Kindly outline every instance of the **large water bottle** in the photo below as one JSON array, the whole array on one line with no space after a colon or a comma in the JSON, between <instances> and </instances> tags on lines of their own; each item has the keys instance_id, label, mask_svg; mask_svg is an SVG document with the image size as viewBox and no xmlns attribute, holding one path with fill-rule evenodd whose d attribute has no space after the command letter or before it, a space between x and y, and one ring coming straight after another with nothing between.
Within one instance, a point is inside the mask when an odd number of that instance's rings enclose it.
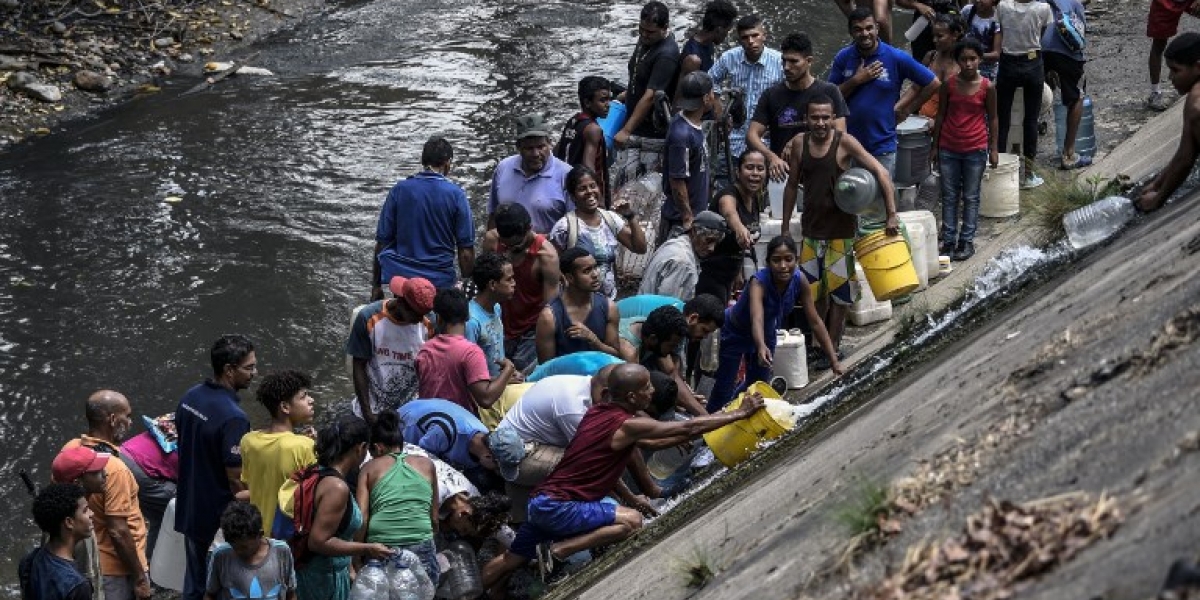
<instances>
[{"instance_id":1,"label":"large water bottle","mask_svg":"<svg viewBox=\"0 0 1200 600\"><path fill-rule=\"evenodd\" d=\"M438 590L438 598L474 598L482 594L483 588L474 548L464 540L457 540L448 546L444 553L450 563L450 567L442 578L442 584Z\"/></svg>"},{"instance_id":2,"label":"large water bottle","mask_svg":"<svg viewBox=\"0 0 1200 600\"><path fill-rule=\"evenodd\" d=\"M375 560L367 562L359 572L350 593L349 600L389 600L390 595L388 579L383 562Z\"/></svg>"},{"instance_id":3,"label":"large water bottle","mask_svg":"<svg viewBox=\"0 0 1200 600\"><path fill-rule=\"evenodd\" d=\"M1120 196L1110 196L1067 213L1062 219L1070 244L1077 249L1081 249L1108 238L1126 225L1136 214L1136 210L1131 199Z\"/></svg>"},{"instance_id":4,"label":"large water bottle","mask_svg":"<svg viewBox=\"0 0 1200 600\"><path fill-rule=\"evenodd\" d=\"M1076 137L1075 152L1081 157L1094 157L1096 150L1096 142L1093 109L1093 104L1090 96L1085 95L1083 99L1082 115ZM1068 108L1059 103L1054 106L1056 144L1058 155L1062 154L1065 142L1065 135L1067 123Z\"/></svg>"},{"instance_id":5,"label":"large water bottle","mask_svg":"<svg viewBox=\"0 0 1200 600\"><path fill-rule=\"evenodd\" d=\"M837 179L834 195L835 204L844 212L859 215L864 218L874 214L877 210L882 215L882 197L877 183L873 174L862 167L855 167L847 170Z\"/></svg>"},{"instance_id":6,"label":"large water bottle","mask_svg":"<svg viewBox=\"0 0 1200 600\"><path fill-rule=\"evenodd\" d=\"M435 594L435 587L419 558L416 554L405 549L389 561L389 572L388 579L391 586L391 600L432 600Z\"/></svg>"}]
</instances>

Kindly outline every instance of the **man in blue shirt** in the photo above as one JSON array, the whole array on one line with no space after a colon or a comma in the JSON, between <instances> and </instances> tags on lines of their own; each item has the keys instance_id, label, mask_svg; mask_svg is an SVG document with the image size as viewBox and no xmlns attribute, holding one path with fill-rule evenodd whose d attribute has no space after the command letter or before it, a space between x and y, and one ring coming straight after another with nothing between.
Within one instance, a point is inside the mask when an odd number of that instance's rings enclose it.
<instances>
[{"instance_id":1,"label":"man in blue shirt","mask_svg":"<svg viewBox=\"0 0 1200 600\"><path fill-rule=\"evenodd\" d=\"M397 183L389 193L381 211L377 227L371 295L372 301L383 299L382 284L397 276L428 279L437 288L452 287L457 280L453 258L457 252L458 267L463 277L469 277L473 268L475 231L471 210L464 190L447 179L453 159L453 149L449 142L435 135L425 143L421 157L423 168L421 172Z\"/></svg>"},{"instance_id":2,"label":"man in blue shirt","mask_svg":"<svg viewBox=\"0 0 1200 600\"><path fill-rule=\"evenodd\" d=\"M239 404L238 392L248 388L258 369L253 344L242 335L226 335L217 340L210 352L213 378L193 387L181 398L176 411L176 425L178 434L179 474L175 529L186 537L186 566L183 600L203 600L207 582L207 552L219 528L222 511L236 494L246 489L241 480L240 440L250 429L247 416Z\"/></svg>"},{"instance_id":3,"label":"man in blue shirt","mask_svg":"<svg viewBox=\"0 0 1200 600\"><path fill-rule=\"evenodd\" d=\"M496 166L493 176L488 207L490 215L500 204L515 203L525 206L532 219L533 232L547 234L557 221L575 207L565 189L565 177L572 167L563 161L553 156L549 128L540 114L529 114L517 119L517 154L501 160ZM489 218L488 230L495 225Z\"/></svg>"},{"instance_id":4,"label":"man in blue shirt","mask_svg":"<svg viewBox=\"0 0 1200 600\"><path fill-rule=\"evenodd\" d=\"M701 122L704 113L712 108L714 99L712 79L705 71L694 71L686 76L679 84L679 96L676 106L682 111L673 118L668 131L664 164L664 189L668 195L663 204L655 247L659 246L668 239L681 232L690 230L695 215L707 208L709 201L709 183L708 160Z\"/></svg>"},{"instance_id":5,"label":"man in blue shirt","mask_svg":"<svg viewBox=\"0 0 1200 600\"><path fill-rule=\"evenodd\" d=\"M49 537L45 543L25 556L19 563L18 574L22 598L26 600L91 600L93 586L78 570L74 561L74 551L77 543L93 536L92 512L86 499L84 488L74 483L52 483L41 490L34 500L32 510L35 523ZM88 467L80 466L80 469L96 470L96 466Z\"/></svg>"},{"instance_id":6,"label":"man in blue shirt","mask_svg":"<svg viewBox=\"0 0 1200 600\"><path fill-rule=\"evenodd\" d=\"M476 485L482 489L503 486L484 472L497 472L499 467L488 444L490 431L479 419L464 408L450 401L442 399L417 399L396 409L400 418L403 440L419 447L463 472Z\"/></svg>"},{"instance_id":7,"label":"man in blue shirt","mask_svg":"<svg viewBox=\"0 0 1200 600\"><path fill-rule=\"evenodd\" d=\"M847 131L894 176L897 143L896 126L936 92L941 83L934 73L907 54L879 40L876 22L870 9L862 7L851 12L848 18L850 34L855 42L838 52L831 68L829 81L838 87L848 106ZM910 80L919 92L909 106L900 103L901 91L905 80Z\"/></svg>"},{"instance_id":8,"label":"man in blue shirt","mask_svg":"<svg viewBox=\"0 0 1200 600\"><path fill-rule=\"evenodd\" d=\"M1044 30L1041 41L1043 53L1043 68L1048 82L1057 79L1063 106L1068 109L1060 166L1064 169L1074 169L1092 164L1090 156L1081 157L1075 151L1077 134L1083 111L1083 95L1080 84L1083 79L1086 59L1082 50L1073 50L1066 47L1054 24ZM1055 14L1056 21L1065 13L1082 36L1086 32L1085 10L1079 0L1048 0ZM1050 77L1051 73L1056 74L1054 78Z\"/></svg>"}]
</instances>

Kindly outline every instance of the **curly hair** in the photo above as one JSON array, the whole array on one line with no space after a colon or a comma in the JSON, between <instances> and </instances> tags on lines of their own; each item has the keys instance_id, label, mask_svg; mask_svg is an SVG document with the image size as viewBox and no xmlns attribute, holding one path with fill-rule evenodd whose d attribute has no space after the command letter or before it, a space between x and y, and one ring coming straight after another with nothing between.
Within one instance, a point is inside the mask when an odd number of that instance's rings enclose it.
<instances>
[{"instance_id":1,"label":"curly hair","mask_svg":"<svg viewBox=\"0 0 1200 600\"><path fill-rule=\"evenodd\" d=\"M302 390L310 388L312 383L309 376L299 370L283 370L267 374L263 379L256 392L256 399L265 407L272 417L277 417L281 403L291 400Z\"/></svg>"},{"instance_id":2,"label":"curly hair","mask_svg":"<svg viewBox=\"0 0 1200 600\"><path fill-rule=\"evenodd\" d=\"M472 274L472 280L480 290L486 290L489 283L501 280L504 276L504 271L503 267L510 262L508 258L502 254L491 252L483 252L476 260Z\"/></svg>"},{"instance_id":3,"label":"curly hair","mask_svg":"<svg viewBox=\"0 0 1200 600\"><path fill-rule=\"evenodd\" d=\"M653 418L657 419L674 408L677 402L678 386L673 377L660 371L651 371L651 381L654 391L648 412Z\"/></svg>"},{"instance_id":4,"label":"curly hair","mask_svg":"<svg viewBox=\"0 0 1200 600\"><path fill-rule=\"evenodd\" d=\"M469 501L473 509L472 522L479 537L487 537L493 534L508 522L512 502L508 496L494 492L489 492L480 496L471 497Z\"/></svg>"},{"instance_id":5,"label":"curly hair","mask_svg":"<svg viewBox=\"0 0 1200 600\"><path fill-rule=\"evenodd\" d=\"M54 538L59 535L61 525L65 519L74 515L78 507L78 500L85 497L86 493L83 487L74 483L52 483L41 490L34 499L32 510L33 518L39 528Z\"/></svg>"},{"instance_id":6,"label":"curly hair","mask_svg":"<svg viewBox=\"0 0 1200 600\"><path fill-rule=\"evenodd\" d=\"M682 312L672 305L665 305L651 311L647 316L642 326L642 339L644 340L652 336L661 342L668 340L673 336L677 335L681 338L686 338L688 334L687 322Z\"/></svg>"},{"instance_id":7,"label":"curly hair","mask_svg":"<svg viewBox=\"0 0 1200 600\"><path fill-rule=\"evenodd\" d=\"M221 529L226 541L231 543L239 541L257 538L263 535L263 520L260 511L252 503L241 501L233 501L228 504L221 517L220 522Z\"/></svg>"}]
</instances>

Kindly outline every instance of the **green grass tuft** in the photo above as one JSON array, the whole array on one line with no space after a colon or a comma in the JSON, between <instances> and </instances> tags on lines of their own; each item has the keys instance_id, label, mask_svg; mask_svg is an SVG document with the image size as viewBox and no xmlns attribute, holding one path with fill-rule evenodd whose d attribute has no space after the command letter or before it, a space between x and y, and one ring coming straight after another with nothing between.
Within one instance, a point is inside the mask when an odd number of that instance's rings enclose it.
<instances>
[{"instance_id":1,"label":"green grass tuft","mask_svg":"<svg viewBox=\"0 0 1200 600\"><path fill-rule=\"evenodd\" d=\"M1047 172L1044 185L1032 190L1022 191L1022 202L1036 224L1051 233L1054 240L1065 235L1062 222L1064 214L1112 194L1120 194L1127 181L1119 177L1111 179L1095 176L1084 179L1077 175L1061 175Z\"/></svg>"},{"instance_id":2,"label":"green grass tuft","mask_svg":"<svg viewBox=\"0 0 1200 600\"><path fill-rule=\"evenodd\" d=\"M862 479L846 504L837 509L834 516L837 521L848 529L853 537L872 534L879 532L881 516L885 518L890 513L891 505L887 486L876 481Z\"/></svg>"}]
</instances>

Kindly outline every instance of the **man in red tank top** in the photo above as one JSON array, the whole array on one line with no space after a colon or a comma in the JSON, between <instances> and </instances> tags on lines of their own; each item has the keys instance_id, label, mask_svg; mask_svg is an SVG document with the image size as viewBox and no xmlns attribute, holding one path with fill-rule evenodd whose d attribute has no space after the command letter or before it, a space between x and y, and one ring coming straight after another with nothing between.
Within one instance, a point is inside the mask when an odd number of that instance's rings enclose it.
<instances>
[{"instance_id":1,"label":"man in red tank top","mask_svg":"<svg viewBox=\"0 0 1200 600\"><path fill-rule=\"evenodd\" d=\"M735 421L749 417L764 406L762 397L749 395L738 409L683 421L659 422L641 412L651 405L654 392L649 371L643 366L626 363L615 367L609 379L610 402L593 405L585 414L562 459L546 479L534 490L528 506L528 521L521 525L509 550L485 565L482 574L485 589L490 588L506 574L537 558L543 578L557 570L563 558L580 551L617 542L631 536L642 527L642 514L631 508L617 505L609 499L636 448L655 449L671 447Z\"/></svg>"},{"instance_id":2,"label":"man in red tank top","mask_svg":"<svg viewBox=\"0 0 1200 600\"><path fill-rule=\"evenodd\" d=\"M514 203L500 204L493 214L495 227L485 234L482 250L486 252L499 252L505 254L512 265L515 282L515 292L512 298L501 303L501 317L504 328L505 356L512 361L519 371L526 372L537 361L535 337L537 320L543 308L558 295L560 277L557 252L544 234L534 234L530 215L524 206Z\"/></svg>"}]
</instances>

